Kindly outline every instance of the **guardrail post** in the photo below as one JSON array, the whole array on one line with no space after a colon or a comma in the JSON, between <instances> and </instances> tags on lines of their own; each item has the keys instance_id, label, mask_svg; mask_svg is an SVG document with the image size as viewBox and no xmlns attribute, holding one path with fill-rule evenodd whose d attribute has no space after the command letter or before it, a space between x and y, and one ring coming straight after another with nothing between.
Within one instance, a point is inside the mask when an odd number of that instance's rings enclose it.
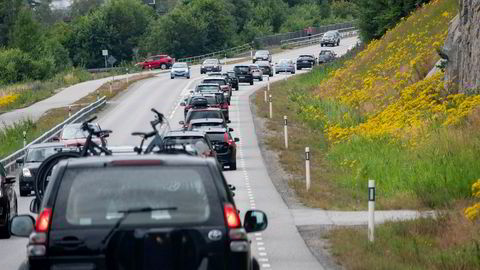
<instances>
[{"instance_id":1,"label":"guardrail post","mask_svg":"<svg viewBox=\"0 0 480 270\"><path fill-rule=\"evenodd\" d=\"M99 99L99 92L97 89L96 98L97 102Z\"/></svg>"},{"instance_id":2,"label":"guardrail post","mask_svg":"<svg viewBox=\"0 0 480 270\"><path fill-rule=\"evenodd\" d=\"M271 120L273 118L273 114L272 101L272 96L270 93L269 98L269 116Z\"/></svg>"},{"instance_id":3,"label":"guardrail post","mask_svg":"<svg viewBox=\"0 0 480 270\"><path fill-rule=\"evenodd\" d=\"M26 147L27 142L26 139L26 131L23 131L23 147Z\"/></svg>"},{"instance_id":4,"label":"guardrail post","mask_svg":"<svg viewBox=\"0 0 480 270\"><path fill-rule=\"evenodd\" d=\"M284 134L285 148L288 149L288 118L285 114L284 119Z\"/></svg>"},{"instance_id":5,"label":"guardrail post","mask_svg":"<svg viewBox=\"0 0 480 270\"><path fill-rule=\"evenodd\" d=\"M70 104L68 107L68 116L71 117L72 110L72 106Z\"/></svg>"},{"instance_id":6,"label":"guardrail post","mask_svg":"<svg viewBox=\"0 0 480 270\"><path fill-rule=\"evenodd\" d=\"M369 180L368 183L368 239L370 242L374 242L374 229L375 203L376 191L375 184L375 180Z\"/></svg>"},{"instance_id":7,"label":"guardrail post","mask_svg":"<svg viewBox=\"0 0 480 270\"><path fill-rule=\"evenodd\" d=\"M306 175L306 190L309 191L311 183L310 174L310 151L309 147L306 147L305 150L305 157Z\"/></svg>"}]
</instances>

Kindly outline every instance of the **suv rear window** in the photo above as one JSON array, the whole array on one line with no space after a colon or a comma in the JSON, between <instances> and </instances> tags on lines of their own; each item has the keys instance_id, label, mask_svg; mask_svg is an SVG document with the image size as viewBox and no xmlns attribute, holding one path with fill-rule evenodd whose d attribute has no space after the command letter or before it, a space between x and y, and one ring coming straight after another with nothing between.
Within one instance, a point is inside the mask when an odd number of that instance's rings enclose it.
<instances>
[{"instance_id":1,"label":"suv rear window","mask_svg":"<svg viewBox=\"0 0 480 270\"><path fill-rule=\"evenodd\" d=\"M208 105L216 105L220 103L222 103L221 102L217 96L203 96L200 98L208 100L207 101ZM188 104L191 105L194 103L192 102L199 99L199 97L191 97L189 100Z\"/></svg>"},{"instance_id":2,"label":"suv rear window","mask_svg":"<svg viewBox=\"0 0 480 270\"><path fill-rule=\"evenodd\" d=\"M208 91L220 91L220 88L218 86L214 85L198 85L196 89L197 92Z\"/></svg>"},{"instance_id":3,"label":"suv rear window","mask_svg":"<svg viewBox=\"0 0 480 270\"><path fill-rule=\"evenodd\" d=\"M248 73L250 70L251 69L247 66L236 66L235 68L234 66L234 71L240 73Z\"/></svg>"},{"instance_id":4,"label":"suv rear window","mask_svg":"<svg viewBox=\"0 0 480 270\"><path fill-rule=\"evenodd\" d=\"M225 137L226 135L228 140L230 136L224 132L220 133L209 133L211 132L207 133L207 134L211 142L225 142Z\"/></svg>"},{"instance_id":5,"label":"suv rear window","mask_svg":"<svg viewBox=\"0 0 480 270\"><path fill-rule=\"evenodd\" d=\"M65 194L63 199L57 200L57 205L61 205L54 211L53 223L59 228L64 228L66 224L77 226L112 225L125 214L121 212L131 209L145 208L160 209L149 212L132 213L124 219L123 224L164 224L187 223L202 223L209 219L211 211L209 200L211 195L207 190L212 188L210 181L206 181L210 176L207 168L191 166L171 166L167 167L153 166L126 166L122 167L73 168L66 171L58 194Z\"/></svg>"}]
</instances>

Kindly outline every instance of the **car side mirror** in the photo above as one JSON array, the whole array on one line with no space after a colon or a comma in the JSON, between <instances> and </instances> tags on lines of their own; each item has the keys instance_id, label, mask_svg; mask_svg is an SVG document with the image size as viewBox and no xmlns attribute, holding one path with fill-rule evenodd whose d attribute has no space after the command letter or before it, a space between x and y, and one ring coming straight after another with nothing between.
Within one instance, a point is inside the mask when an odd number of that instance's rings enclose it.
<instances>
[{"instance_id":1,"label":"car side mirror","mask_svg":"<svg viewBox=\"0 0 480 270\"><path fill-rule=\"evenodd\" d=\"M12 218L10 225L10 230L11 234L16 236L23 237L29 237L32 232L33 232L35 223L35 219L32 216L28 215L19 215Z\"/></svg>"},{"instance_id":2,"label":"car side mirror","mask_svg":"<svg viewBox=\"0 0 480 270\"><path fill-rule=\"evenodd\" d=\"M183 121L179 121L180 126L181 125L185 125L185 122Z\"/></svg>"},{"instance_id":3,"label":"car side mirror","mask_svg":"<svg viewBox=\"0 0 480 270\"><path fill-rule=\"evenodd\" d=\"M231 120L227 120L226 123L231 123Z\"/></svg>"},{"instance_id":4,"label":"car side mirror","mask_svg":"<svg viewBox=\"0 0 480 270\"><path fill-rule=\"evenodd\" d=\"M53 136L51 139L52 142L56 142L60 141L60 137L58 136Z\"/></svg>"},{"instance_id":5,"label":"car side mirror","mask_svg":"<svg viewBox=\"0 0 480 270\"><path fill-rule=\"evenodd\" d=\"M16 182L16 176L8 175L5 178L5 183L8 184L12 184Z\"/></svg>"},{"instance_id":6,"label":"car side mirror","mask_svg":"<svg viewBox=\"0 0 480 270\"><path fill-rule=\"evenodd\" d=\"M30 206L30 212L33 213L38 214L39 212L40 206L40 202L38 198L35 198L31 201Z\"/></svg>"},{"instance_id":7,"label":"car side mirror","mask_svg":"<svg viewBox=\"0 0 480 270\"><path fill-rule=\"evenodd\" d=\"M180 106L186 106L186 103L184 102L182 102L181 101Z\"/></svg>"},{"instance_id":8,"label":"car side mirror","mask_svg":"<svg viewBox=\"0 0 480 270\"><path fill-rule=\"evenodd\" d=\"M195 92L192 90L188 91L192 94Z\"/></svg>"},{"instance_id":9,"label":"car side mirror","mask_svg":"<svg viewBox=\"0 0 480 270\"><path fill-rule=\"evenodd\" d=\"M23 158L20 158L16 160L16 163L19 164L23 164L24 162Z\"/></svg>"},{"instance_id":10,"label":"car side mirror","mask_svg":"<svg viewBox=\"0 0 480 270\"><path fill-rule=\"evenodd\" d=\"M256 232L262 231L266 229L268 225L268 220L266 215L263 211L257 210L250 210L246 212L244 220L244 227L247 233Z\"/></svg>"},{"instance_id":11,"label":"car side mirror","mask_svg":"<svg viewBox=\"0 0 480 270\"><path fill-rule=\"evenodd\" d=\"M238 138L234 138L235 143L236 142L239 142L241 140Z\"/></svg>"},{"instance_id":12,"label":"car side mirror","mask_svg":"<svg viewBox=\"0 0 480 270\"><path fill-rule=\"evenodd\" d=\"M228 184L228 187L230 191L235 191L236 189L236 187L234 185L230 184Z\"/></svg>"},{"instance_id":13,"label":"car side mirror","mask_svg":"<svg viewBox=\"0 0 480 270\"><path fill-rule=\"evenodd\" d=\"M229 128L229 132L233 132L235 130L233 128Z\"/></svg>"}]
</instances>

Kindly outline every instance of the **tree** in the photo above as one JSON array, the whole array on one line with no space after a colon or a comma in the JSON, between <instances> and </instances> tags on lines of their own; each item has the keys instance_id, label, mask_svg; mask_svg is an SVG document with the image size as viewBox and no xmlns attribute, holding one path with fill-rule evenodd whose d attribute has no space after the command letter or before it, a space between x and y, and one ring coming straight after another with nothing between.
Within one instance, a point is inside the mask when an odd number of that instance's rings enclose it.
<instances>
[{"instance_id":1,"label":"tree","mask_svg":"<svg viewBox=\"0 0 480 270\"><path fill-rule=\"evenodd\" d=\"M359 20L358 25L362 39L367 42L373 39L378 39L389 29L393 28L400 19L407 16L410 12L418 7L423 3L429 2L429 0L358 0L357 3L359 15Z\"/></svg>"},{"instance_id":2,"label":"tree","mask_svg":"<svg viewBox=\"0 0 480 270\"><path fill-rule=\"evenodd\" d=\"M42 42L43 35L42 31L41 26L34 18L31 9L24 7L20 9L17 15L13 26L9 34L9 47L18 48L25 52L30 53L38 53Z\"/></svg>"},{"instance_id":3,"label":"tree","mask_svg":"<svg viewBox=\"0 0 480 270\"><path fill-rule=\"evenodd\" d=\"M0 3L0 46L6 46L9 41L9 34L16 20L16 16L21 8L26 6L23 0L1 0Z\"/></svg>"},{"instance_id":4,"label":"tree","mask_svg":"<svg viewBox=\"0 0 480 270\"><path fill-rule=\"evenodd\" d=\"M87 15L91 11L95 9L100 7L106 1L102 0L73 0L72 3L69 8L71 16L75 18L76 17Z\"/></svg>"},{"instance_id":5,"label":"tree","mask_svg":"<svg viewBox=\"0 0 480 270\"><path fill-rule=\"evenodd\" d=\"M66 43L71 58L75 66L98 67L103 66L104 60L101 54L101 49L108 49L110 55L113 55L119 62L132 60L133 56L133 50L137 45L153 19L153 10L138 0L111 0L106 4L84 16L76 18L71 24L71 30Z\"/></svg>"},{"instance_id":6,"label":"tree","mask_svg":"<svg viewBox=\"0 0 480 270\"><path fill-rule=\"evenodd\" d=\"M151 27L144 38L143 45L144 50L150 53L161 52L168 53L177 58L205 53L225 48L230 45L235 34L235 23L226 3L222 1L212 0L196 0L178 5L173 11L157 20Z\"/></svg>"}]
</instances>

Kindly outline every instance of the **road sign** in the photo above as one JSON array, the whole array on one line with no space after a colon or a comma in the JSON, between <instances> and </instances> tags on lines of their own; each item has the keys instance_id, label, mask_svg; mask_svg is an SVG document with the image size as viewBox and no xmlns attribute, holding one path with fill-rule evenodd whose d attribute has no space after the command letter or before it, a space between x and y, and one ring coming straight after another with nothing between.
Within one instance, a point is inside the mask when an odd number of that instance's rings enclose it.
<instances>
[{"instance_id":1,"label":"road sign","mask_svg":"<svg viewBox=\"0 0 480 270\"><path fill-rule=\"evenodd\" d=\"M115 57L111 56L109 56L107 60L110 65L112 65L117 61Z\"/></svg>"},{"instance_id":2,"label":"road sign","mask_svg":"<svg viewBox=\"0 0 480 270\"><path fill-rule=\"evenodd\" d=\"M108 50L102 50L102 56L108 56Z\"/></svg>"}]
</instances>

